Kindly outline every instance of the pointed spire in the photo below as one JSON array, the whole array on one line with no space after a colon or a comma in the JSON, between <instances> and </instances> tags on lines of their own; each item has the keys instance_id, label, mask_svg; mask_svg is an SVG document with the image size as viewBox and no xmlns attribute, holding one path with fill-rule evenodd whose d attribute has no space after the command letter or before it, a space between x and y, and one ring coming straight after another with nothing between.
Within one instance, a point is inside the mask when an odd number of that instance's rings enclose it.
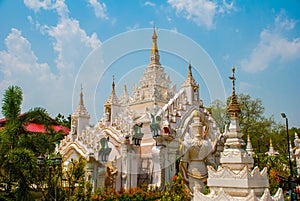
<instances>
[{"instance_id":1,"label":"pointed spire","mask_svg":"<svg viewBox=\"0 0 300 201\"><path fill-rule=\"evenodd\" d=\"M115 87L114 78L114 74L113 76L112 89L113 92L115 92Z\"/></svg>"},{"instance_id":2,"label":"pointed spire","mask_svg":"<svg viewBox=\"0 0 300 201\"><path fill-rule=\"evenodd\" d=\"M81 86L80 97L78 105L73 114L75 116L82 117L80 116L88 117L89 119L89 114L86 109L84 105L83 96L83 88L81 83Z\"/></svg>"},{"instance_id":3,"label":"pointed spire","mask_svg":"<svg viewBox=\"0 0 300 201\"><path fill-rule=\"evenodd\" d=\"M157 43L157 35L155 29L155 25L153 29L155 30L153 30L152 41L152 53L158 52Z\"/></svg>"},{"instance_id":4,"label":"pointed spire","mask_svg":"<svg viewBox=\"0 0 300 201\"><path fill-rule=\"evenodd\" d=\"M235 74L235 69L233 66L232 71L232 76L229 77L229 78L232 82L232 93L229 105L227 107L227 111L229 115L230 113L230 119L229 132L228 137L226 141L226 144L230 146L230 148L239 148L243 145L245 144L244 140L242 139L243 133L240 132L240 128L238 120L238 115L241 111L237 98L235 94L235 79L236 81Z\"/></svg>"},{"instance_id":5,"label":"pointed spire","mask_svg":"<svg viewBox=\"0 0 300 201\"><path fill-rule=\"evenodd\" d=\"M246 150L248 153L249 154L253 155L254 154L252 144L250 138L250 134L248 134L247 142L246 149Z\"/></svg>"},{"instance_id":6,"label":"pointed spire","mask_svg":"<svg viewBox=\"0 0 300 201\"><path fill-rule=\"evenodd\" d=\"M265 153L266 155L271 156L278 155L279 154L276 150L275 152L273 145L271 137L270 140L269 151Z\"/></svg>"},{"instance_id":7,"label":"pointed spire","mask_svg":"<svg viewBox=\"0 0 300 201\"><path fill-rule=\"evenodd\" d=\"M109 97L104 104L105 105L119 104L119 101L117 95L116 97L115 88L114 75L113 77L112 85L112 89L111 93Z\"/></svg>"},{"instance_id":8,"label":"pointed spire","mask_svg":"<svg viewBox=\"0 0 300 201\"><path fill-rule=\"evenodd\" d=\"M188 77L192 77L192 73L191 68L192 68L191 63L189 63L188 68Z\"/></svg>"},{"instance_id":9,"label":"pointed spire","mask_svg":"<svg viewBox=\"0 0 300 201\"><path fill-rule=\"evenodd\" d=\"M124 93L128 94L127 89L127 87L125 83L123 89Z\"/></svg>"},{"instance_id":10,"label":"pointed spire","mask_svg":"<svg viewBox=\"0 0 300 201\"><path fill-rule=\"evenodd\" d=\"M198 86L194 78L193 77L192 72L192 68L191 63L189 63L188 68L188 74L186 79L182 86L184 87L189 86L197 87Z\"/></svg>"},{"instance_id":11,"label":"pointed spire","mask_svg":"<svg viewBox=\"0 0 300 201\"><path fill-rule=\"evenodd\" d=\"M227 109L227 111L231 116L232 117L237 117L238 115L241 111L240 106L237 100L237 98L235 92L235 79L236 81L235 74L235 67L232 67L232 76L229 77L230 80L232 80L232 93L229 106Z\"/></svg>"},{"instance_id":12,"label":"pointed spire","mask_svg":"<svg viewBox=\"0 0 300 201\"><path fill-rule=\"evenodd\" d=\"M79 105L84 105L83 98L83 88L81 83L81 89L80 96Z\"/></svg>"},{"instance_id":13,"label":"pointed spire","mask_svg":"<svg viewBox=\"0 0 300 201\"><path fill-rule=\"evenodd\" d=\"M158 39L156 32L156 30L155 25L153 28L152 41L151 59L151 63L160 65L159 59L160 59L157 43L157 37Z\"/></svg>"},{"instance_id":14,"label":"pointed spire","mask_svg":"<svg viewBox=\"0 0 300 201\"><path fill-rule=\"evenodd\" d=\"M270 147L273 147L272 138L270 138Z\"/></svg>"},{"instance_id":15,"label":"pointed spire","mask_svg":"<svg viewBox=\"0 0 300 201\"><path fill-rule=\"evenodd\" d=\"M127 105L129 103L129 99L130 97L127 91L127 88L125 83L124 86L122 94L120 95L119 102L121 105Z\"/></svg>"}]
</instances>

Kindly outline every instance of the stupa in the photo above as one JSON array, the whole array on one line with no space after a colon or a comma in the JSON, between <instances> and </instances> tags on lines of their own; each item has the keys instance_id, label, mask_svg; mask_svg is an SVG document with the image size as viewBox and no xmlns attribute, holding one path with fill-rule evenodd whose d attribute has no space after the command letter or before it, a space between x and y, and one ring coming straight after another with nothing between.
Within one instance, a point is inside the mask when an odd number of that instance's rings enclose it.
<instances>
[{"instance_id":1,"label":"stupa","mask_svg":"<svg viewBox=\"0 0 300 201\"><path fill-rule=\"evenodd\" d=\"M222 135L216 125L214 120L205 107L199 93L199 87L193 75L192 64L188 65L186 78L178 91L174 86L161 63L157 41L158 37L155 28L152 35L152 47L150 51L150 62L141 77L139 83L135 84L130 95L125 85L121 96L117 95L115 87L115 78L113 78L111 92L104 104L104 114L94 127L89 125L90 116L84 105L83 91L80 92L79 104L71 117L71 131L61 142L56 151L62 154L64 169L68 169L71 159L82 157L87 161L85 177L88 182L92 184L94 190L102 187L119 189L128 189L146 184L163 190L172 182L171 178L180 170L184 174L188 187L193 191L195 185L199 190L203 190L205 181L207 177L207 164L219 164L220 153L223 149ZM179 169L179 157L183 158Z\"/></svg>"},{"instance_id":2,"label":"stupa","mask_svg":"<svg viewBox=\"0 0 300 201\"><path fill-rule=\"evenodd\" d=\"M241 147L245 144L242 138L243 133L241 133L238 121L238 116L241 111L235 92L235 69L233 66L232 71L232 76L228 78L232 79L232 93L229 105L227 111L230 115L230 124L229 129L226 133L227 138L225 144L226 149L221 153L220 164L217 170L210 166L208 168L207 186L211 189L209 194L205 195L195 189L193 201L217 201L221 200L226 201L282 201L284 200L282 189L278 189L277 193L273 196L271 196L268 188L269 187L267 171L267 167L260 171L258 167L253 168L253 161L252 154L250 154Z\"/></svg>"}]
</instances>

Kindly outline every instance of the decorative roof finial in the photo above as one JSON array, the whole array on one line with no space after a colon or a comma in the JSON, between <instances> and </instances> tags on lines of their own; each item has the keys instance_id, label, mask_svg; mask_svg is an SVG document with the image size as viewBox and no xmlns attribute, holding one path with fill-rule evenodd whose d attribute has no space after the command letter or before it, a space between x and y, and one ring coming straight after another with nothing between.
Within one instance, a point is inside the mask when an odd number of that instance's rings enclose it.
<instances>
[{"instance_id":1,"label":"decorative roof finial","mask_svg":"<svg viewBox=\"0 0 300 201\"><path fill-rule=\"evenodd\" d=\"M114 83L115 78L114 75L113 75L112 79L113 77L112 86L112 90L110 95L104 104L104 106L106 106L114 104L119 104L119 101L117 95L116 97L115 88L115 81Z\"/></svg>"},{"instance_id":2,"label":"decorative roof finial","mask_svg":"<svg viewBox=\"0 0 300 201\"><path fill-rule=\"evenodd\" d=\"M111 79L113 79L112 86L112 90L114 93L115 89L115 85L114 81L115 79L113 74L113 78Z\"/></svg>"},{"instance_id":3,"label":"decorative roof finial","mask_svg":"<svg viewBox=\"0 0 300 201\"><path fill-rule=\"evenodd\" d=\"M273 147L272 138L270 138L270 147Z\"/></svg>"},{"instance_id":4,"label":"decorative roof finial","mask_svg":"<svg viewBox=\"0 0 300 201\"><path fill-rule=\"evenodd\" d=\"M229 77L230 80L232 80L232 93L229 105L227 109L227 111L231 116L232 117L237 117L238 115L241 111L240 106L237 100L237 98L235 94L235 79L236 81L235 74L235 67L232 67L232 76Z\"/></svg>"},{"instance_id":5,"label":"decorative roof finial","mask_svg":"<svg viewBox=\"0 0 300 201\"><path fill-rule=\"evenodd\" d=\"M192 73L192 69L191 62L189 62L188 69L188 77L192 78L193 77Z\"/></svg>"},{"instance_id":6,"label":"decorative roof finial","mask_svg":"<svg viewBox=\"0 0 300 201\"><path fill-rule=\"evenodd\" d=\"M152 47L150 59L151 60L151 64L155 64L160 65L159 59L160 59L157 43L157 37L158 39L156 32L156 28L154 25L153 29L152 40Z\"/></svg>"},{"instance_id":7,"label":"decorative roof finial","mask_svg":"<svg viewBox=\"0 0 300 201\"><path fill-rule=\"evenodd\" d=\"M235 68L233 65L232 70L232 76L229 77L230 80L232 80L232 94L235 94L235 79L236 81L235 74Z\"/></svg>"},{"instance_id":8,"label":"decorative roof finial","mask_svg":"<svg viewBox=\"0 0 300 201\"><path fill-rule=\"evenodd\" d=\"M157 37L155 25L154 25L153 29L152 42L152 53L154 53L158 52L157 41Z\"/></svg>"},{"instance_id":9,"label":"decorative roof finial","mask_svg":"<svg viewBox=\"0 0 300 201\"><path fill-rule=\"evenodd\" d=\"M83 101L83 91L82 82L81 85L81 89L80 96L79 105L83 105L84 104Z\"/></svg>"}]
</instances>

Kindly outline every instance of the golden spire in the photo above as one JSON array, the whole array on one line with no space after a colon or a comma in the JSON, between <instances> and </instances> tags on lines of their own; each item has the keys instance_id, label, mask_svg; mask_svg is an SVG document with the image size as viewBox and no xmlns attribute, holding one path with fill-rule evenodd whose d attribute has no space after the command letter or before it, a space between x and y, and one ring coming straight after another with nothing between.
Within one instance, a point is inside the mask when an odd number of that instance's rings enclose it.
<instances>
[{"instance_id":1,"label":"golden spire","mask_svg":"<svg viewBox=\"0 0 300 201\"><path fill-rule=\"evenodd\" d=\"M232 117L237 117L238 115L241 111L240 106L237 100L237 98L235 94L235 79L236 81L235 74L235 67L232 67L232 76L229 77L230 80L232 80L232 93L229 105L227 109L227 111L231 116Z\"/></svg>"},{"instance_id":2,"label":"golden spire","mask_svg":"<svg viewBox=\"0 0 300 201\"><path fill-rule=\"evenodd\" d=\"M155 25L153 29L152 42L152 53L158 52L157 43L157 35L155 29Z\"/></svg>"},{"instance_id":3,"label":"golden spire","mask_svg":"<svg viewBox=\"0 0 300 201\"><path fill-rule=\"evenodd\" d=\"M273 147L272 140L270 137L270 147Z\"/></svg>"},{"instance_id":4,"label":"golden spire","mask_svg":"<svg viewBox=\"0 0 300 201\"><path fill-rule=\"evenodd\" d=\"M127 88L126 84L124 84L123 90L127 95Z\"/></svg>"},{"instance_id":5,"label":"golden spire","mask_svg":"<svg viewBox=\"0 0 300 201\"><path fill-rule=\"evenodd\" d=\"M155 29L156 31L155 25L153 28L152 43L151 58L151 63L160 64L159 61L160 58L157 44L157 35Z\"/></svg>"}]
</instances>

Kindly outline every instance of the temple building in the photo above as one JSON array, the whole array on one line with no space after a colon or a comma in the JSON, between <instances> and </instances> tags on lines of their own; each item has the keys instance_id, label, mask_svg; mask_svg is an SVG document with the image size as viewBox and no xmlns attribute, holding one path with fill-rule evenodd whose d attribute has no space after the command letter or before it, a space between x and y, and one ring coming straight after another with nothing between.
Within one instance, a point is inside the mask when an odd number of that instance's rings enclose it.
<instances>
[{"instance_id":1,"label":"temple building","mask_svg":"<svg viewBox=\"0 0 300 201\"><path fill-rule=\"evenodd\" d=\"M157 41L158 37L154 29L152 37L152 47L150 55L150 61L138 83L134 85L133 92L129 94L125 85L121 95L117 96L114 78L112 80L111 93L103 105L104 113L101 119L92 128L89 124L90 116L84 105L83 91L81 90L78 105L71 117L71 131L61 142L57 150L64 158L63 167L68 170L70 160L82 157L86 159L85 179L91 183L94 189L101 187L111 187L117 190L133 188L145 184L156 187L160 190L166 189L171 182L172 176L181 171L186 187L195 200L219 200L224 197L228 200L277 200L268 194L268 179L266 170L259 172L257 167L250 173L253 163L252 154L241 148L244 144L237 119L240 108L236 98L233 85L233 93L228 111L231 115L231 123L228 129L222 134L217 127L215 121L204 105L200 95L200 88L193 76L191 63L188 65L186 79L178 90L173 86L170 78L165 72L164 68L161 64ZM202 194L208 185L212 193L207 196ZM253 151L250 139L248 145L249 152ZM232 79L234 84L235 77L233 73ZM282 198L279 191L277 197Z\"/></svg>"},{"instance_id":2,"label":"temple building","mask_svg":"<svg viewBox=\"0 0 300 201\"><path fill-rule=\"evenodd\" d=\"M103 105L104 109L104 115L93 128L89 126L90 116L84 105L83 91L80 92L80 98L77 108L71 116L71 130L56 150L64 156L64 168L68 168L68 164L71 158L77 159L82 156L87 160L86 173L86 180L90 181L95 189L101 186L129 189L144 184L152 185L164 189L166 184L171 182L171 177L177 173L179 169L184 170L186 178L200 178L204 181L207 176L206 162L212 164L219 164L219 158L214 155L220 155L221 147L218 142L222 135L216 126L215 122L204 106L199 94L199 86L193 76L191 63L188 65L186 78L180 89L176 90L161 64L157 41L157 35L154 29L152 37L152 47L150 55L150 62L140 79L139 84L135 84L131 96L125 86L122 94L117 97L114 80L112 80L111 93ZM194 183L190 182L190 188L192 192L194 187L203 188L203 182L199 185L197 181ZM195 144L194 139L205 144L202 148ZM183 165L179 165L178 157L183 157ZM203 153L198 156L196 150L202 149ZM195 150L189 148L193 146Z\"/></svg>"}]
</instances>

